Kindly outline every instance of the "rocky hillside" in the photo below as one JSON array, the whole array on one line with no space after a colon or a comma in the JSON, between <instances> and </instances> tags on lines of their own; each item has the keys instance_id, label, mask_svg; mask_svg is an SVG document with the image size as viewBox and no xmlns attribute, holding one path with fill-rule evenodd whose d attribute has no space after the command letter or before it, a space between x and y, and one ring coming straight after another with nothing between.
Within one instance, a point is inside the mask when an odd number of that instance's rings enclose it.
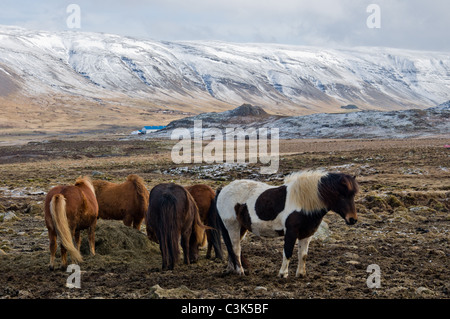
<instances>
[{"instance_id":1,"label":"rocky hillside","mask_svg":"<svg viewBox=\"0 0 450 319\"><path fill-rule=\"evenodd\" d=\"M278 128L280 137L284 139L297 138L401 138L435 136L440 135L445 136L450 134L450 101L437 106L421 110L417 109L385 112L379 111L364 111L335 114L329 114L325 113L291 117L285 116L269 115L260 107L245 104L233 110L220 113L207 113L171 122L166 129L149 134L149 137L158 137L169 138L174 128L187 128L193 131L195 121L202 120L202 128L217 128L221 129L237 127L246 129L251 128Z\"/></svg>"}]
</instances>

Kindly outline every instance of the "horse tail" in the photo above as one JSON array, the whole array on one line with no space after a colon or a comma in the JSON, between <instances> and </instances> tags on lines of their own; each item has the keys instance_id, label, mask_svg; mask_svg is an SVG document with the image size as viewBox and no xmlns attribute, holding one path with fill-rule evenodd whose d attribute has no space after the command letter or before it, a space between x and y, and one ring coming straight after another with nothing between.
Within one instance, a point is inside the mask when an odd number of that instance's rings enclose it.
<instances>
[{"instance_id":1,"label":"horse tail","mask_svg":"<svg viewBox=\"0 0 450 319\"><path fill-rule=\"evenodd\" d=\"M52 197L50 204L50 211L55 227L57 233L61 240L62 245L66 248L74 262L78 263L82 261L82 257L79 251L74 245L71 232L69 228L66 211L66 200L63 194L57 194Z\"/></svg>"},{"instance_id":2,"label":"horse tail","mask_svg":"<svg viewBox=\"0 0 450 319\"><path fill-rule=\"evenodd\" d=\"M179 258L180 252L179 243L180 235L179 231L180 227L177 216L177 210L176 208L177 200L172 194L163 194L160 201L159 214L157 212L153 212L150 216L151 219L157 219L155 224L153 226L156 231L163 259L163 264L167 265L169 269L173 269L173 267Z\"/></svg>"},{"instance_id":3,"label":"horse tail","mask_svg":"<svg viewBox=\"0 0 450 319\"><path fill-rule=\"evenodd\" d=\"M233 265L235 269L238 264L237 259L235 254L233 250L232 242L227 229L223 222L218 209L216 209L217 218L216 219L218 226L221 231L224 242L226 246L230 262L233 264ZM217 206L217 200L220 193L222 189L220 188L219 188L216 193L216 199L215 197L216 204Z\"/></svg>"},{"instance_id":4,"label":"horse tail","mask_svg":"<svg viewBox=\"0 0 450 319\"><path fill-rule=\"evenodd\" d=\"M223 255L220 237L221 237L221 228L220 224L221 220L217 210L216 201L217 196L221 189L219 189L216 194L216 198L212 199L208 213L208 225L212 227L210 231L210 240L216 254L216 258L223 259Z\"/></svg>"}]
</instances>

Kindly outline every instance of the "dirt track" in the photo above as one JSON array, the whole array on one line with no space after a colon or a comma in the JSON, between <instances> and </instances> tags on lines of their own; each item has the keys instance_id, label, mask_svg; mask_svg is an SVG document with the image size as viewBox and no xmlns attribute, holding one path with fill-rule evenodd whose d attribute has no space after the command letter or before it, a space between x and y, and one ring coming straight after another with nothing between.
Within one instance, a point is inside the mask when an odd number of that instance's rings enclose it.
<instances>
[{"instance_id":1,"label":"dirt track","mask_svg":"<svg viewBox=\"0 0 450 319\"><path fill-rule=\"evenodd\" d=\"M231 171L221 172L222 166L190 165L185 169L172 163L169 158L170 142L146 141L120 141L112 140L92 141L55 141L0 147L0 228L0 298L153 298L157 297L180 298L449 298L450 278L449 212L450 176L448 139L382 141L304 141L287 141L280 146L281 153L279 173L272 176L258 176L258 166L245 166ZM117 222L100 222L97 234L97 256L89 256L86 251L81 266L81 289L65 288L68 272L48 270L49 255L47 234L42 214L42 201L49 188L59 183L72 183L80 174L121 182L130 173L140 174L150 188L160 182L173 181L182 184L206 183L215 188L237 178L256 178L280 185L283 176L293 171L318 167L355 174L362 189L356 200L360 221L354 226L347 226L341 218L331 211L325 218L331 232L326 239L311 241L307 263L307 278L294 278L297 263L295 252L290 268L290 278L284 279L276 278L282 258L282 239L266 239L248 236L243 244L243 251L251 265L250 275L242 277L224 274L226 262L206 260L204 250L198 263L190 266L179 264L174 271L160 272L161 261L158 247L146 239L143 228L140 233L129 229ZM381 287L373 290L367 286L367 267L372 264L379 265L381 273Z\"/></svg>"}]
</instances>

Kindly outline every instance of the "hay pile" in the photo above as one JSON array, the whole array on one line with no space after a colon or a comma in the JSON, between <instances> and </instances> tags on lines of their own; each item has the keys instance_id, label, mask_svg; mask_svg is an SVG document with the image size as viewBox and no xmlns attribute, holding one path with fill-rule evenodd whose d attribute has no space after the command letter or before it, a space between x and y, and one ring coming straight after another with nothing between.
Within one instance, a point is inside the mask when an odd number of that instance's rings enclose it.
<instances>
[{"instance_id":1,"label":"hay pile","mask_svg":"<svg viewBox=\"0 0 450 319\"><path fill-rule=\"evenodd\" d=\"M124 254L129 255L134 255L138 256L143 255L160 255L159 246L155 243L150 241L144 233L133 228L124 225L121 221L107 220L98 219L95 234L95 246L96 254L102 255L119 256ZM82 234L81 254L85 255L89 255L89 251L88 236L86 230Z\"/></svg>"}]
</instances>

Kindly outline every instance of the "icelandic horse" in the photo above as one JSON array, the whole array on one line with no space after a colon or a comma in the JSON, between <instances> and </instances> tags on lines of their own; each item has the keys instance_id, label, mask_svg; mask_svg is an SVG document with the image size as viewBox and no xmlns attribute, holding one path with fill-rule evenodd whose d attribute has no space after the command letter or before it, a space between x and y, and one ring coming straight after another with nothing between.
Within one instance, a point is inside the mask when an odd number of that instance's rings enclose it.
<instances>
[{"instance_id":1,"label":"icelandic horse","mask_svg":"<svg viewBox=\"0 0 450 319\"><path fill-rule=\"evenodd\" d=\"M88 177L79 177L76 181L74 185L60 185L52 188L46 196L44 208L45 222L47 227L50 244L50 270L54 270L54 264L57 245L57 236L61 241L61 259L63 268L67 268L67 250L73 262L79 263L83 260L80 251L81 240L80 233L81 230L88 229L88 236L91 254L95 256L95 230L98 214L98 205L95 194L94 188L91 181ZM74 238L77 246L76 248L72 239Z\"/></svg>"},{"instance_id":2,"label":"icelandic horse","mask_svg":"<svg viewBox=\"0 0 450 319\"><path fill-rule=\"evenodd\" d=\"M209 226L216 223L210 219L218 215L214 212L216 209L215 197L216 195L214 191L210 186L203 184L198 184L194 185L188 186L185 187L195 200L198 207L199 212L201 220L203 224ZM207 260L211 258L212 247L213 249L214 247L215 257L221 260L223 259L222 248L221 249L220 238L221 236L220 229L206 229L206 235L208 244L206 256Z\"/></svg>"},{"instance_id":3,"label":"icelandic horse","mask_svg":"<svg viewBox=\"0 0 450 319\"><path fill-rule=\"evenodd\" d=\"M297 277L306 275L306 258L310 241L326 213L331 210L343 217L348 225L354 225L357 221L357 214L354 201L355 195L358 191L358 185L354 177L340 173L330 173L320 170L309 170L294 173L286 177L282 186L273 186L260 182L248 180L237 180L232 182L219 191L216 197L217 211L220 217L218 220L222 229L222 235L228 251L228 269L240 275L244 275L244 269L241 262L241 242L248 230L258 236L269 237L284 236L283 260L278 275L284 278L288 277L288 268L295 244L299 240Z\"/></svg>"},{"instance_id":4,"label":"icelandic horse","mask_svg":"<svg viewBox=\"0 0 450 319\"><path fill-rule=\"evenodd\" d=\"M147 224L147 234L150 239L154 232L159 243L160 249L162 256L162 270L173 270L179 258L180 252L179 244L181 239L185 265L198 260L198 247L202 245L204 237L204 233L207 228L201 221L198 211L197 205L191 194L183 187L177 184L171 183L163 183L157 185L150 191L146 222Z\"/></svg>"},{"instance_id":5,"label":"icelandic horse","mask_svg":"<svg viewBox=\"0 0 450 319\"><path fill-rule=\"evenodd\" d=\"M111 182L100 180L94 180L93 183L99 207L99 218L117 220L122 220L125 225L139 230L146 213L148 206L148 201L149 193L142 178L136 174L127 175L127 179L125 182L116 184Z\"/></svg>"}]
</instances>

